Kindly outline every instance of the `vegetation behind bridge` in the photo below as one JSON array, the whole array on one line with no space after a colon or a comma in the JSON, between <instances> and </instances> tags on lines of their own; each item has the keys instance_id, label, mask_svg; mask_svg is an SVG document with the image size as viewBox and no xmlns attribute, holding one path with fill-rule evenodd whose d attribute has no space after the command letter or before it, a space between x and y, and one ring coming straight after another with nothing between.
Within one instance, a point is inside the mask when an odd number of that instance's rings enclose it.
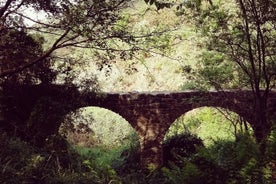
<instances>
[{"instance_id":1,"label":"vegetation behind bridge","mask_svg":"<svg viewBox=\"0 0 276 184\"><path fill-rule=\"evenodd\" d=\"M275 117L268 119L264 116L268 93L275 88L275 3L271 1L253 1L249 0L229 1L207 1L163 2L154 0L137 2L131 1L71 1L42 1L38 0L20 1L7 0L1 3L0 16L1 108L1 134L0 169L0 183L275 183L276 150ZM259 126L251 127L240 117L224 109L201 109L179 118L171 128L164 142L164 167L156 170L154 166L145 171L140 169L139 160L139 143L135 134L130 126L120 118L109 114L101 109L81 109L66 116L58 132L50 135L43 135L48 125L57 122L46 122L45 117L55 116L54 111L49 108L49 99L42 99L36 104L35 109L17 103L7 91L3 91L8 85L31 85L39 83L45 85L53 83L76 88L83 92L87 91L164 90L195 89L207 90L211 89L222 90L229 88L241 89L245 87L252 89L252 93L256 95L256 110L253 114ZM20 11L22 7L30 7L47 12L49 19L38 21L29 16L35 24L27 26L23 19L26 15ZM2 114L10 114L7 120ZM38 137L44 137L41 145ZM260 89L267 90L264 94L260 93ZM29 101L19 96L20 101Z\"/></svg>"}]
</instances>

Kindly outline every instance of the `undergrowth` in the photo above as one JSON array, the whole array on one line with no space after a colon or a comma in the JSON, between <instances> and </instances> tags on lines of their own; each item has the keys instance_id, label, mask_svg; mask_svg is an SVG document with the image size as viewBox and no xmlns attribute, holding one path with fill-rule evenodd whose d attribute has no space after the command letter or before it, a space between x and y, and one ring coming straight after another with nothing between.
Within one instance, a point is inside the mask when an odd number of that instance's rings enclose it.
<instances>
[{"instance_id":1,"label":"undergrowth","mask_svg":"<svg viewBox=\"0 0 276 184\"><path fill-rule=\"evenodd\" d=\"M218 140L211 146L205 147L199 138L191 134L178 135L167 140L164 144L165 165L161 168L154 170L142 170L139 163L140 153L138 142L123 145L117 148L97 147L86 148L82 147L73 147L69 144L62 137L57 135L49 138L47 146L43 148L37 148L15 137L11 137L3 132L0 137L0 145L2 149L0 151L0 183L6 184L11 183L37 183L78 184L99 183L114 184L118 183L133 184L205 184L211 183L222 184L242 184L261 183L270 184L275 183L275 133L273 133L267 144L267 153L264 155L260 155L258 147L253 138L247 135L241 135L238 140L232 141L222 140Z\"/></svg>"}]
</instances>

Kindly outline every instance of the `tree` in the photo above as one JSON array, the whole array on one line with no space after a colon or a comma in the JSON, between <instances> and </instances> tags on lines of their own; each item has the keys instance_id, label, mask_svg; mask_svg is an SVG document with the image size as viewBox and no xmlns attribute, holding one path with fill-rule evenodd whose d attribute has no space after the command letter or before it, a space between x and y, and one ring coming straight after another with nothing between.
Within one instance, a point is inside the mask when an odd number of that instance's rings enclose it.
<instances>
[{"instance_id":1,"label":"tree","mask_svg":"<svg viewBox=\"0 0 276 184\"><path fill-rule=\"evenodd\" d=\"M273 88L275 88L276 67L276 45L275 41L276 11L276 5L275 1L269 0L264 1L248 0L238 0L233 8L237 9L233 13L225 14L219 6L211 5L210 17L214 17L213 21L213 30L210 30L211 26L210 24L208 25L209 29L208 33L211 41L208 47L213 50L224 55L228 60L234 62L238 66L242 76L246 77L247 86L250 87L255 98L254 107L252 110L254 126L253 127L256 139L260 143L265 141L272 128L273 120L269 116L267 106L269 102L268 95ZM206 23L207 19L206 15L202 20Z\"/></svg>"},{"instance_id":2,"label":"tree","mask_svg":"<svg viewBox=\"0 0 276 184\"><path fill-rule=\"evenodd\" d=\"M178 1L170 2L168 7L176 7L176 10L179 15L184 15L189 21L193 21L205 39L204 45L205 49L202 55L199 68L196 73L189 67L183 69L192 75L196 74L205 82L204 87L211 86L221 90L226 87L235 88L250 88L254 97L254 107L252 110L252 115L253 127L256 139L261 144L265 142L275 120L269 114L269 110L266 105L270 102L268 97L271 90L275 89L276 81L276 44L275 39L276 31L276 2L272 0L235 0L219 1L207 0L189 1ZM150 1L145 1L151 4L155 4L157 8L164 8L158 5L164 1L155 0Z\"/></svg>"},{"instance_id":3,"label":"tree","mask_svg":"<svg viewBox=\"0 0 276 184\"><path fill-rule=\"evenodd\" d=\"M10 60L13 58L4 58L0 59L1 66L0 77L2 78L6 76L12 75L32 66L50 56L55 51L62 48L68 47L85 48L89 48L95 51L95 55L101 55L106 57L102 57L105 63L113 59L118 52L126 53L125 52L133 53L139 50L139 40L145 41L144 38L149 38L155 35L160 35L164 31L155 31L144 34L133 33L127 26L125 17L121 15L121 11L130 6L131 0L113 0L109 1L89 0L64 0L60 1L54 0L49 0L45 1L39 0L23 0L19 1L11 0L5 0L0 5L0 26L1 32L12 29L24 32L30 34L38 33L48 35L51 39L48 44L49 46L43 49L43 52L32 58L19 63L15 66L10 66ZM27 8L31 8L42 11L47 14L45 20L37 20L33 18L23 10ZM28 25L25 20L33 22L33 25ZM18 49L16 44L13 44L14 49Z\"/></svg>"},{"instance_id":4,"label":"tree","mask_svg":"<svg viewBox=\"0 0 276 184\"><path fill-rule=\"evenodd\" d=\"M126 6L126 1L107 1L109 2L101 1L71 1L65 0L58 3L52 0L46 1L35 0L31 1L23 0L19 2L14 0L7 0L1 10L1 32L8 29L16 29L25 32L31 32L46 33L50 34L54 41L49 48L29 61L16 67L2 67L1 72L1 77L15 73L25 69L43 60L52 54L56 50L61 48L70 46L79 47L94 47L104 49L109 49L107 45L107 40L119 38L123 38L124 34L122 30L115 30L113 25L119 18L118 11ZM44 10L48 16L44 22L35 20L25 15L22 9L27 7L32 7L38 10ZM27 19L37 23L33 26L27 26L23 19ZM16 45L14 45L14 49L18 49ZM1 62L5 62L6 60L1 60Z\"/></svg>"},{"instance_id":5,"label":"tree","mask_svg":"<svg viewBox=\"0 0 276 184\"><path fill-rule=\"evenodd\" d=\"M84 81L78 78L78 86L72 86L74 78L78 75L71 75L66 77L62 85L55 85L56 74L64 73L70 73L72 63L76 63L77 61L66 58L62 64L58 63L54 55L56 51L70 47L81 49L88 48L94 53L92 62L101 57L103 65L107 65L113 60L131 58L134 53L140 50L147 50L140 47L142 42L144 44L156 40L160 35L164 33L164 29L156 31L138 32L134 32L129 25L129 19L121 12L131 5L130 0L108 0L104 1L92 0L87 1L81 0L64 0L60 1L52 0L45 1L37 0L23 0L19 1L11 0L7 0L0 3L0 67L0 93L1 100L0 113L1 129L24 139L37 145L43 145L47 136L56 132L60 116L64 115L70 107L67 108L65 103L59 106L51 99L41 97L29 91L29 87L42 87L46 91L52 87L61 90L71 89L70 93L82 93L94 91L97 86L94 76L90 77ZM28 7L47 14L47 19L37 20L23 10ZM54 64L65 66L65 70L58 67L53 69ZM158 49L158 45L149 44L150 47ZM24 21L28 20L34 23L30 25Z\"/></svg>"},{"instance_id":6,"label":"tree","mask_svg":"<svg viewBox=\"0 0 276 184\"><path fill-rule=\"evenodd\" d=\"M19 65L25 65L37 57L38 55L43 54L42 43L43 45L43 38L39 36L35 35L29 35L23 31L19 31L15 29L7 29L0 32L0 51L1 69L11 69L15 68ZM53 81L56 77L56 73L50 69L49 65L50 65L51 58L44 59L43 62L37 63L32 67L28 68L21 72L0 81L5 83L9 82L14 83L16 82L28 84L34 83L38 83L38 80L44 83L49 83Z\"/></svg>"}]
</instances>

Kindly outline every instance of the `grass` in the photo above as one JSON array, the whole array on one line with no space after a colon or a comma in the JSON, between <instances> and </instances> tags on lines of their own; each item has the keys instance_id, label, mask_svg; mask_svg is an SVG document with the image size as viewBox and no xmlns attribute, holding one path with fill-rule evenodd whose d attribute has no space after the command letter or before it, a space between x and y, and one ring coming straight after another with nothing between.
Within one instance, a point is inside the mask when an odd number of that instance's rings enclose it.
<instances>
[{"instance_id":1,"label":"grass","mask_svg":"<svg viewBox=\"0 0 276 184\"><path fill-rule=\"evenodd\" d=\"M113 148L108 148L104 146L99 146L90 148L86 147L84 147L76 146L75 148L78 154L83 158L92 162L93 165L103 166L120 164L121 161L122 163L122 159L120 159L122 152L125 148L124 146L120 146Z\"/></svg>"}]
</instances>

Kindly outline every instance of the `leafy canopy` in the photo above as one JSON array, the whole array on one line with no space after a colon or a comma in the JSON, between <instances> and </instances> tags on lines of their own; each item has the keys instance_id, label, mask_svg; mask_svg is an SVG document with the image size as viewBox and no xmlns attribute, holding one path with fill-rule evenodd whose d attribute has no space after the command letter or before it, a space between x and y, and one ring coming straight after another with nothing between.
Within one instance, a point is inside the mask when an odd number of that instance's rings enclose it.
<instances>
[{"instance_id":1,"label":"leafy canopy","mask_svg":"<svg viewBox=\"0 0 276 184\"><path fill-rule=\"evenodd\" d=\"M135 32L128 26L129 22L121 12L132 5L130 0L106 0L102 1L96 0L50 0L46 1L34 0L24 0L20 1L10 0L6 0L1 3L0 14L0 27L1 31L18 30L30 34L38 33L48 37L47 43L47 47L43 49L43 53L37 54L36 58L29 59L28 61L23 58L18 60L24 60L16 66L10 67L6 67L7 59L0 60L3 69L1 70L0 77L14 74L32 66L50 56L55 51L59 49L68 47L83 48L89 48L94 51L95 56L102 59L106 62L111 60L118 55L133 55L125 52L134 53L141 49L142 43L150 42L152 37L156 35L160 35L165 31L153 31L139 34ZM32 8L45 14L45 18L40 20L34 18L26 13L26 8ZM26 20L31 21L32 25L26 23ZM13 47L18 50L16 43ZM11 57L10 60L15 63Z\"/></svg>"}]
</instances>

